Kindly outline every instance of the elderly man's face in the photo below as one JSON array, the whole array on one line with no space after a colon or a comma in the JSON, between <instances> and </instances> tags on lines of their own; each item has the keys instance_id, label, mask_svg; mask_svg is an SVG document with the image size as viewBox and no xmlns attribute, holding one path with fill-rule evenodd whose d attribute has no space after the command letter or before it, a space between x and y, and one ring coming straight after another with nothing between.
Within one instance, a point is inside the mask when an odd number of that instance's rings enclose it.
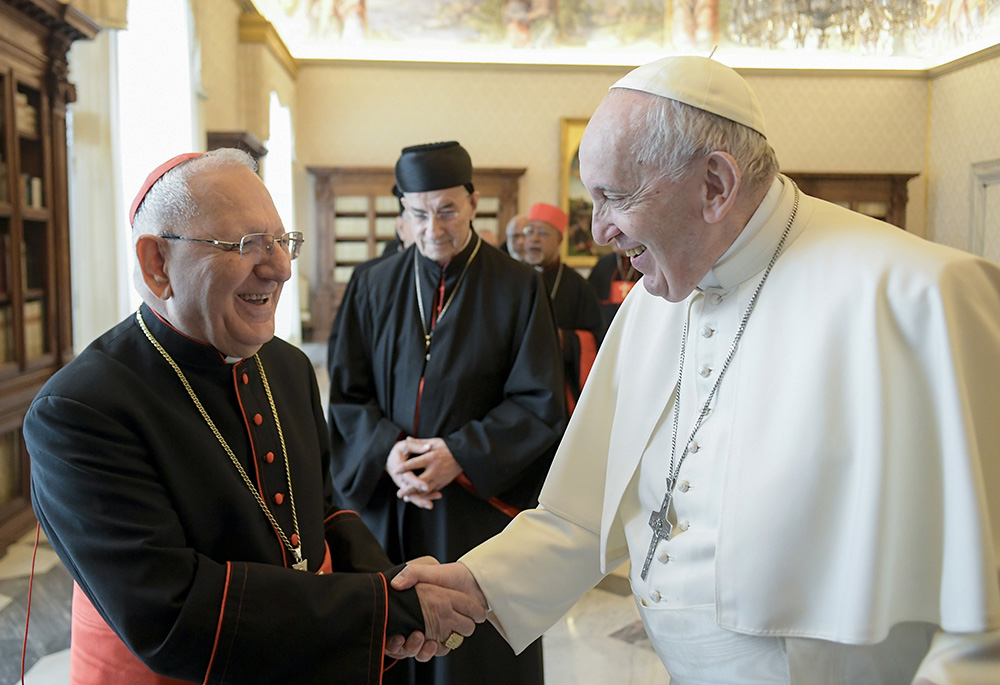
<instances>
[{"instance_id":1,"label":"elderly man's face","mask_svg":"<svg viewBox=\"0 0 1000 685\"><path fill-rule=\"evenodd\" d=\"M470 194L464 187L459 186L441 190L404 194L404 202L409 219L409 224L419 251L426 257L442 265L446 264L465 247L471 232L470 223L474 217L478 200L478 192Z\"/></svg>"},{"instance_id":2,"label":"elderly man's face","mask_svg":"<svg viewBox=\"0 0 1000 685\"><path fill-rule=\"evenodd\" d=\"M241 258L239 251L226 251L210 244L184 241L169 241L166 268L169 276L171 295L165 302L166 316L178 330L195 339L209 343L225 354L236 357L249 357L274 336L274 315L283 284L291 275L290 257L277 243L268 261L257 265L250 258ZM246 234L267 233L279 238L285 231L269 194L260 178L247 167L232 166L206 171L195 176L189 185L202 214L186 228L178 227L171 230L188 237L237 242Z\"/></svg>"},{"instance_id":3,"label":"elderly man's face","mask_svg":"<svg viewBox=\"0 0 1000 685\"><path fill-rule=\"evenodd\" d=\"M703 224L699 197L700 181L695 173L676 182L659 177L655 170L639 167L630 151L641 129L640 120L654 95L615 88L605 99L592 117L581 141L580 149L581 179L594 202L592 230L596 242L603 245L613 241L630 259L633 266L646 277L641 280L648 292L676 303L687 297L711 265L704 267L705 247L699 229Z\"/></svg>"},{"instance_id":4,"label":"elderly man's face","mask_svg":"<svg viewBox=\"0 0 1000 685\"><path fill-rule=\"evenodd\" d=\"M559 256L562 239L562 233L549 223L538 220L531 220L525 230L524 261L532 266L547 267L555 263Z\"/></svg>"},{"instance_id":5,"label":"elderly man's face","mask_svg":"<svg viewBox=\"0 0 1000 685\"><path fill-rule=\"evenodd\" d=\"M525 261L525 239L524 229L527 224L527 217L520 217L508 223L506 234L506 239L509 255L518 261Z\"/></svg>"}]
</instances>

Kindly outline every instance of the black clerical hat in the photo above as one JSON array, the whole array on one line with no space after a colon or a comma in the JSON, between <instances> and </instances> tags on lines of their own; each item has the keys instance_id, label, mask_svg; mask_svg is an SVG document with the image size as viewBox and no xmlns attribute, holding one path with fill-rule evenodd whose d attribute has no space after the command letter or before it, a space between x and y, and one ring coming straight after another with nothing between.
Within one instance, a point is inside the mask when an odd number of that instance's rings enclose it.
<instances>
[{"instance_id":1,"label":"black clerical hat","mask_svg":"<svg viewBox=\"0 0 1000 685\"><path fill-rule=\"evenodd\" d=\"M395 167L395 178L397 186L402 192L424 192L464 186L472 193L472 163L468 153L457 141L448 141L407 147L403 149Z\"/></svg>"}]
</instances>

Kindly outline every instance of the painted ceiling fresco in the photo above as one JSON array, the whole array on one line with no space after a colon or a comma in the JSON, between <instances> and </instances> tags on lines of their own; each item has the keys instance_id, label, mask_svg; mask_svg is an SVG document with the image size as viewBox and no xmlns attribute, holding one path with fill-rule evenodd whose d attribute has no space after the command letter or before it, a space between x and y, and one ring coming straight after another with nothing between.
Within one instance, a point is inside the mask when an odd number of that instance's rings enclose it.
<instances>
[{"instance_id":1,"label":"painted ceiling fresco","mask_svg":"<svg viewBox=\"0 0 1000 685\"><path fill-rule=\"evenodd\" d=\"M708 54L715 46L732 66L924 69L1000 44L1000 0L881 0L872 3L853 0L253 0L257 9L273 24L295 58L367 60L634 65L668 54Z\"/></svg>"}]
</instances>

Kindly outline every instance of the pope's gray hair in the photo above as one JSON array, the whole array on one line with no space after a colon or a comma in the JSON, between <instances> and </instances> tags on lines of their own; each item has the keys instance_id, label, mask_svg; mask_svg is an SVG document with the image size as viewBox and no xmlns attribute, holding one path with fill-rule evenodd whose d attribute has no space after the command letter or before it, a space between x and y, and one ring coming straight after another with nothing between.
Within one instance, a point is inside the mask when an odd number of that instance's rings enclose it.
<instances>
[{"instance_id":1,"label":"pope's gray hair","mask_svg":"<svg viewBox=\"0 0 1000 685\"><path fill-rule=\"evenodd\" d=\"M720 116L668 98L652 97L644 115L637 116L637 135L631 151L640 165L648 164L659 170L663 177L676 181L686 173L692 163L715 151L726 152L734 158L742 174L743 186L749 190L768 185L780 168L775 153L763 135L751 128Z\"/></svg>"},{"instance_id":2,"label":"pope's gray hair","mask_svg":"<svg viewBox=\"0 0 1000 685\"><path fill-rule=\"evenodd\" d=\"M233 148L220 148L205 153L182 163L166 172L149 190L139 207L133 222L133 239L145 234L159 235L164 231L183 234L188 224L201 214L191 190L191 179L196 175L209 170L225 167L246 166L256 173L258 165L251 155L241 150Z\"/></svg>"}]
</instances>

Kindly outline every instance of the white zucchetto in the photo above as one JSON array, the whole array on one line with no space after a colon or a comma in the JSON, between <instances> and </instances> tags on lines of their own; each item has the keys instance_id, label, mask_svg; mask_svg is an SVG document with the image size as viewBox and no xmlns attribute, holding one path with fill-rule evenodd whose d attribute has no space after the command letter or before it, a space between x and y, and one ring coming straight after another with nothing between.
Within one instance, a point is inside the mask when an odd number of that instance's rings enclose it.
<instances>
[{"instance_id":1,"label":"white zucchetto","mask_svg":"<svg viewBox=\"0 0 1000 685\"><path fill-rule=\"evenodd\" d=\"M735 70L709 58L694 56L674 56L658 60L639 67L630 72L610 87L635 90L678 101L744 125L767 137L762 109L756 96L748 84Z\"/></svg>"}]
</instances>

